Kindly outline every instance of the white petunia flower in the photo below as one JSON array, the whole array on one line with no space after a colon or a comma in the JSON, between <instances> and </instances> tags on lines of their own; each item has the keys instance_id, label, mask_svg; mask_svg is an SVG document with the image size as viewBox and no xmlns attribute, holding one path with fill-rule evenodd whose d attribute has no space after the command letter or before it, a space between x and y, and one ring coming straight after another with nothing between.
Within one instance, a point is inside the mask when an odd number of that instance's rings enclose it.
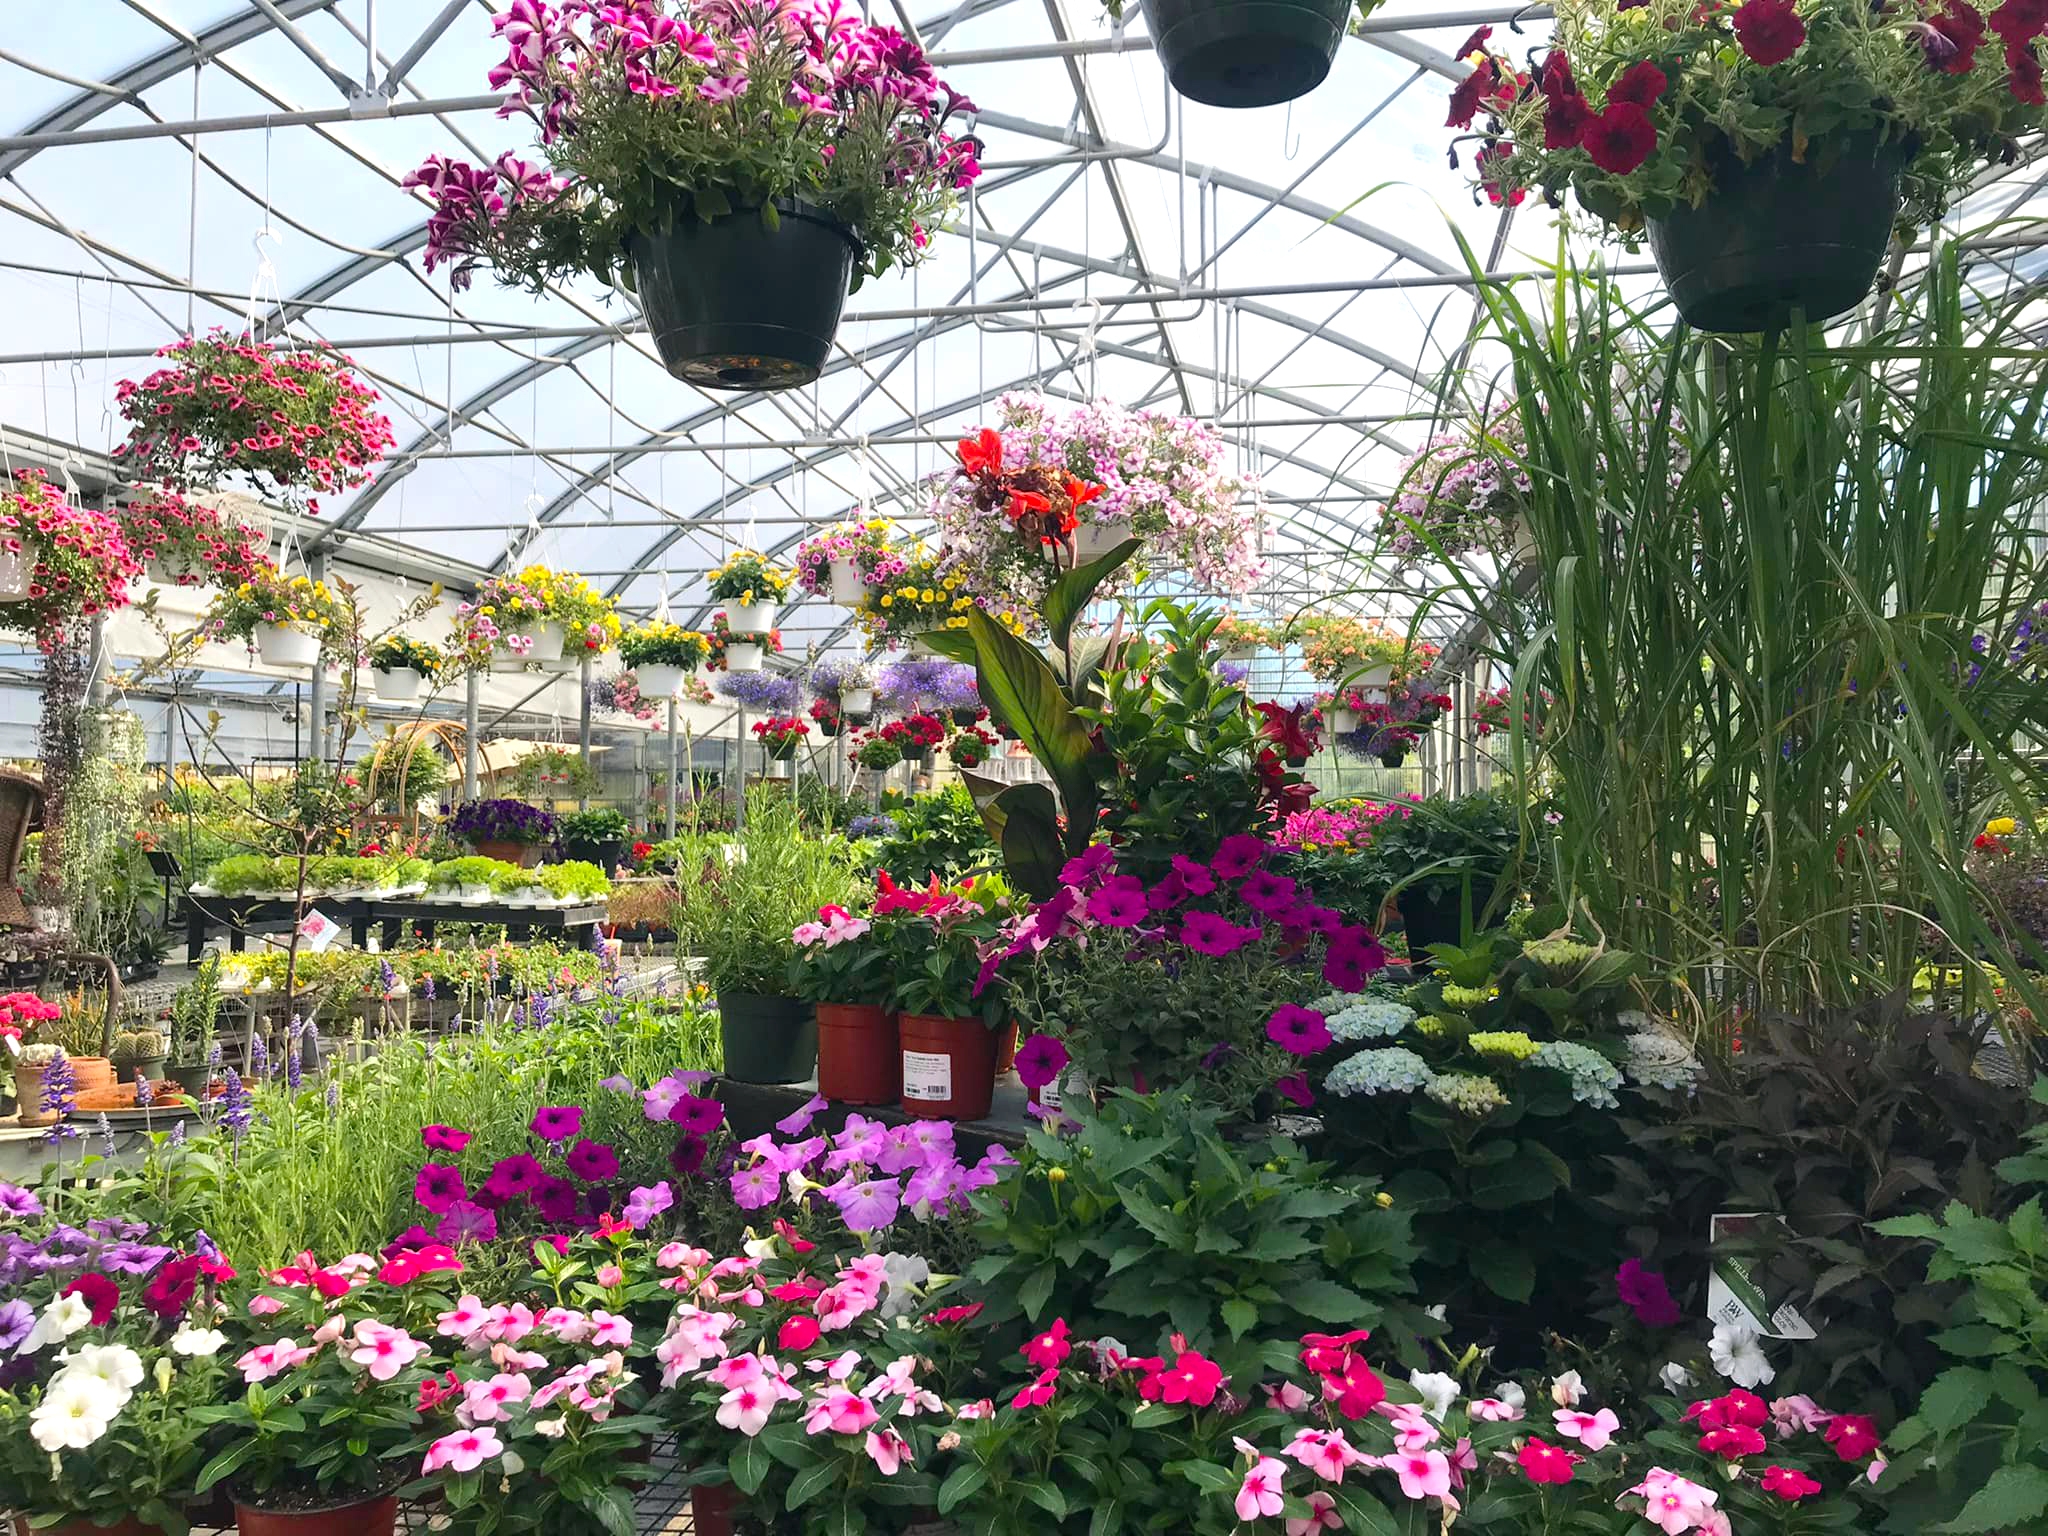
<instances>
[{"instance_id":1,"label":"white petunia flower","mask_svg":"<svg viewBox=\"0 0 2048 1536\"><path fill-rule=\"evenodd\" d=\"M73 1293L58 1296L44 1310L26 1341L20 1348L20 1354L31 1354L50 1344L60 1342L87 1325L91 1319L91 1307L80 1294Z\"/></svg>"},{"instance_id":2,"label":"white petunia flower","mask_svg":"<svg viewBox=\"0 0 2048 1536\"><path fill-rule=\"evenodd\" d=\"M112 1386L123 1406L145 1377L145 1370L139 1354L128 1346L90 1344L73 1351L62 1352L58 1358L64 1363L59 1375L80 1374L94 1376Z\"/></svg>"},{"instance_id":3,"label":"white petunia flower","mask_svg":"<svg viewBox=\"0 0 2048 1536\"><path fill-rule=\"evenodd\" d=\"M215 1355L227 1343L227 1337L223 1332L213 1329L196 1329L186 1325L181 1327L170 1340L170 1349L181 1355L203 1358Z\"/></svg>"},{"instance_id":4,"label":"white petunia flower","mask_svg":"<svg viewBox=\"0 0 2048 1536\"><path fill-rule=\"evenodd\" d=\"M1743 1323L1723 1321L1716 1324L1708 1347L1715 1369L1744 1389L1753 1389L1774 1379L1775 1371L1767 1359L1755 1329Z\"/></svg>"},{"instance_id":5,"label":"white petunia flower","mask_svg":"<svg viewBox=\"0 0 2048 1536\"><path fill-rule=\"evenodd\" d=\"M1424 1411L1431 1417L1441 1422L1460 1394L1458 1380L1449 1374L1414 1371L1409 1378L1410 1385L1422 1395Z\"/></svg>"},{"instance_id":6,"label":"white petunia flower","mask_svg":"<svg viewBox=\"0 0 2048 1536\"><path fill-rule=\"evenodd\" d=\"M1579 1372L1574 1370L1562 1373L1553 1379L1550 1389L1550 1397L1559 1408L1575 1408L1584 1394L1584 1385Z\"/></svg>"},{"instance_id":7,"label":"white petunia flower","mask_svg":"<svg viewBox=\"0 0 2048 1536\"><path fill-rule=\"evenodd\" d=\"M112 1385L91 1373L60 1371L50 1382L30 1416L32 1436L41 1448L53 1454L64 1449L86 1449L104 1435L120 1409L120 1399Z\"/></svg>"},{"instance_id":8,"label":"white petunia flower","mask_svg":"<svg viewBox=\"0 0 2048 1536\"><path fill-rule=\"evenodd\" d=\"M1674 1394L1681 1394L1695 1386L1695 1378L1688 1368L1677 1362L1667 1362L1660 1371L1659 1377L1666 1389Z\"/></svg>"}]
</instances>

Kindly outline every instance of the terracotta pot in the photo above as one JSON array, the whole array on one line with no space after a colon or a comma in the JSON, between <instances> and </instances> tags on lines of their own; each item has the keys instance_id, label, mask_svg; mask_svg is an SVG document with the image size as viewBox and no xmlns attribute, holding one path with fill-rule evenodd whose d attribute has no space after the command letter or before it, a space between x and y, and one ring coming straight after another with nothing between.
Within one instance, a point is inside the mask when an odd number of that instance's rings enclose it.
<instances>
[{"instance_id":1,"label":"terracotta pot","mask_svg":"<svg viewBox=\"0 0 2048 1536\"><path fill-rule=\"evenodd\" d=\"M864 1105L896 1102L902 1095L902 1062L900 1041L894 1017L881 1007L822 1003L816 1006L818 1041L817 1068L819 1093L829 1100Z\"/></svg>"},{"instance_id":2,"label":"terracotta pot","mask_svg":"<svg viewBox=\"0 0 2048 1536\"><path fill-rule=\"evenodd\" d=\"M33 1530L28 1517L16 1515L13 1522L13 1529L17 1536L164 1536L163 1528L147 1524L132 1515L111 1526L97 1525L86 1519L73 1520Z\"/></svg>"},{"instance_id":3,"label":"terracotta pot","mask_svg":"<svg viewBox=\"0 0 2048 1536\"><path fill-rule=\"evenodd\" d=\"M899 1015L903 1084L902 1111L912 1117L968 1121L985 1117L991 1108L999 1044L997 1033L973 1018L958 1019L912 1014Z\"/></svg>"},{"instance_id":4,"label":"terracotta pot","mask_svg":"<svg viewBox=\"0 0 2048 1536\"><path fill-rule=\"evenodd\" d=\"M1013 1070L1019 1034L1018 1025L1013 1021L1003 1027L998 1037L996 1071L998 1076Z\"/></svg>"},{"instance_id":5,"label":"terracotta pot","mask_svg":"<svg viewBox=\"0 0 2048 1536\"><path fill-rule=\"evenodd\" d=\"M539 863L540 845L514 842L505 840L480 840L470 844L479 857L495 859L521 867L534 867Z\"/></svg>"},{"instance_id":6,"label":"terracotta pot","mask_svg":"<svg viewBox=\"0 0 2048 1536\"><path fill-rule=\"evenodd\" d=\"M73 1072L75 1088L79 1091L116 1087L117 1080L112 1061L105 1057L91 1057L71 1056L69 1060Z\"/></svg>"},{"instance_id":7,"label":"terracotta pot","mask_svg":"<svg viewBox=\"0 0 2048 1536\"><path fill-rule=\"evenodd\" d=\"M737 1502L734 1489L730 1484L694 1486L690 1495L692 1520L695 1536L734 1536L733 1512Z\"/></svg>"},{"instance_id":8,"label":"terracotta pot","mask_svg":"<svg viewBox=\"0 0 2048 1536\"><path fill-rule=\"evenodd\" d=\"M302 1511L262 1510L237 1501L235 1505L236 1527L241 1536L394 1536L399 1501L394 1494L329 1507Z\"/></svg>"},{"instance_id":9,"label":"terracotta pot","mask_svg":"<svg viewBox=\"0 0 2048 1536\"><path fill-rule=\"evenodd\" d=\"M43 1069L39 1067L17 1066L14 1071L18 1122L21 1126L44 1126L56 1123L59 1117L54 1111L46 1111L42 1108L43 1094Z\"/></svg>"}]
</instances>

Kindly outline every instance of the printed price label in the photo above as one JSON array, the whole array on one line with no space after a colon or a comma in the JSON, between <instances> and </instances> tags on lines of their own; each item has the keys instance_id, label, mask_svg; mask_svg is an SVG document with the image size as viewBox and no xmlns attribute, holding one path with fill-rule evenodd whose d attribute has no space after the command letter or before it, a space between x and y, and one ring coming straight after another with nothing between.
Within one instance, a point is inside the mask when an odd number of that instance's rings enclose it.
<instances>
[{"instance_id":1,"label":"printed price label","mask_svg":"<svg viewBox=\"0 0 2048 1536\"><path fill-rule=\"evenodd\" d=\"M1762 1336L1790 1340L1811 1340L1817 1332L1787 1296L1770 1294L1760 1266L1743 1249L1755 1249L1783 1231L1783 1221L1773 1214L1753 1213L1716 1213L1710 1217L1710 1246L1714 1251L1708 1289L1708 1316L1714 1323L1743 1323Z\"/></svg>"},{"instance_id":2,"label":"printed price label","mask_svg":"<svg viewBox=\"0 0 2048 1536\"><path fill-rule=\"evenodd\" d=\"M299 926L299 936L313 953L324 953L344 931L341 926L316 909L309 910Z\"/></svg>"},{"instance_id":3,"label":"printed price label","mask_svg":"<svg viewBox=\"0 0 2048 1536\"><path fill-rule=\"evenodd\" d=\"M952 1063L950 1055L907 1050L903 1051L903 1095L906 1099L930 1102L942 1102L952 1099Z\"/></svg>"}]
</instances>

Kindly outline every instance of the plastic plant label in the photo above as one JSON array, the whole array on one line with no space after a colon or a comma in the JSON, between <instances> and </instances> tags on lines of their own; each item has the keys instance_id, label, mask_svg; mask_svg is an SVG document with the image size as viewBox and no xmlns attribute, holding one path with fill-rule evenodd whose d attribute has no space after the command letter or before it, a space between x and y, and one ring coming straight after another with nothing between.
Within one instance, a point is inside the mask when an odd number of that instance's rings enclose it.
<instances>
[{"instance_id":1,"label":"plastic plant label","mask_svg":"<svg viewBox=\"0 0 2048 1536\"><path fill-rule=\"evenodd\" d=\"M952 1098L952 1060L950 1055L904 1050L902 1054L903 1068L903 1098L910 1100L929 1102L945 1102Z\"/></svg>"},{"instance_id":2,"label":"plastic plant label","mask_svg":"<svg viewBox=\"0 0 2048 1536\"><path fill-rule=\"evenodd\" d=\"M317 909L311 909L299 924L299 935L305 947L313 953L324 953L344 931L342 927Z\"/></svg>"},{"instance_id":3,"label":"plastic plant label","mask_svg":"<svg viewBox=\"0 0 2048 1536\"><path fill-rule=\"evenodd\" d=\"M1723 1252L1727 1245L1753 1250L1769 1237L1771 1229L1784 1230L1782 1219L1770 1213L1715 1213L1710 1219L1710 1248L1713 1254L1708 1287L1708 1313L1710 1321L1745 1324L1763 1337L1810 1341L1817 1333L1791 1301L1782 1295L1775 1298L1768 1294L1758 1266L1748 1253Z\"/></svg>"}]
</instances>

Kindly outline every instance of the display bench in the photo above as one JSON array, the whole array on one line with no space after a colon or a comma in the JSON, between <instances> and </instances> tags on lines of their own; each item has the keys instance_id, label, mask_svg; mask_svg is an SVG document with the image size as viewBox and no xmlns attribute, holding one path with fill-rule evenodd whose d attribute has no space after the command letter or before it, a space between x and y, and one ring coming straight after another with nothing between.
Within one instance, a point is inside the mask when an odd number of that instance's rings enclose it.
<instances>
[{"instance_id":1,"label":"display bench","mask_svg":"<svg viewBox=\"0 0 2048 1536\"><path fill-rule=\"evenodd\" d=\"M409 927L430 943L440 922L503 926L512 942L522 942L537 936L565 936L605 921L607 905L603 899L567 906L546 907L495 902L467 903L425 901L414 897L309 898L305 910L318 911L349 930L355 947L366 948L373 926L379 929L382 947L396 949ZM297 915L294 902L266 897L231 898L184 895L177 918L185 930L188 964L198 964L208 937L225 930L231 952L243 952L251 932L289 932Z\"/></svg>"}]
</instances>

